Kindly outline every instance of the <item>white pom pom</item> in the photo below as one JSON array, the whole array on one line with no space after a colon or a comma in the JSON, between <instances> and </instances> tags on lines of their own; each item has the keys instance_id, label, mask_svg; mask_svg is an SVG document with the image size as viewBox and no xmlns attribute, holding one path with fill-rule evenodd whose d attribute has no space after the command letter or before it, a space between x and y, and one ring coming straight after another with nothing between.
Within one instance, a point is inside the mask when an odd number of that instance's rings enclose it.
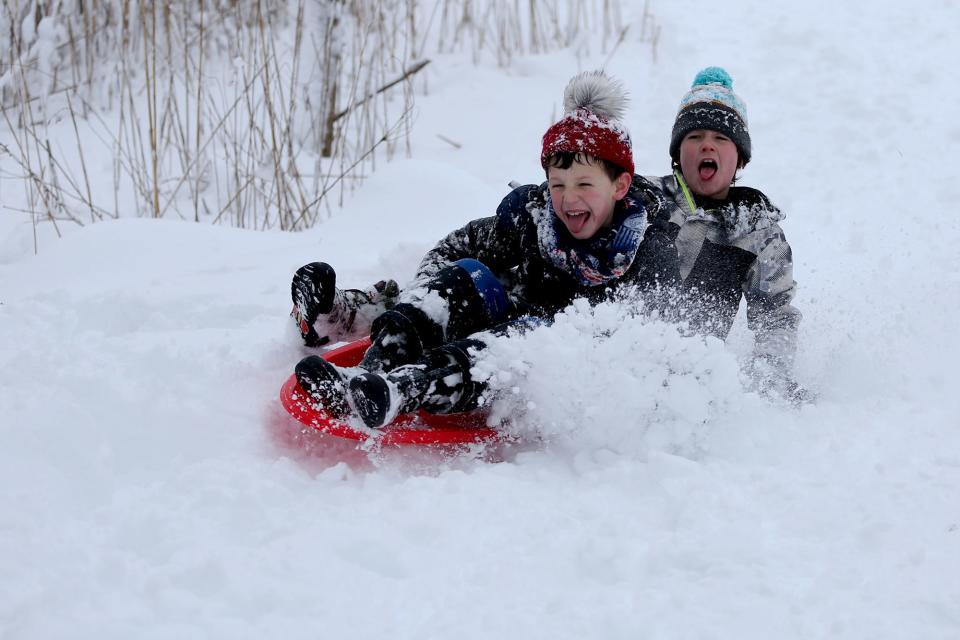
<instances>
[{"instance_id":1,"label":"white pom pom","mask_svg":"<svg viewBox=\"0 0 960 640\"><path fill-rule=\"evenodd\" d=\"M583 72L572 78L564 91L564 107L566 114L570 114L580 108L585 109L599 116L613 120L621 120L625 112L628 99L625 89L620 82L609 77L601 70Z\"/></svg>"}]
</instances>

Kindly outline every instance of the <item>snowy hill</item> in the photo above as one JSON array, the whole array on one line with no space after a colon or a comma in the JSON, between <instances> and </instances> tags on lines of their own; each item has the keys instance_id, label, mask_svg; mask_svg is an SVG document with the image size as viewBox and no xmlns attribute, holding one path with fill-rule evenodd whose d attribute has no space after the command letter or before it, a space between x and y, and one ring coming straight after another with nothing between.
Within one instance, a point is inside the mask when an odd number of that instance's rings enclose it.
<instances>
[{"instance_id":1,"label":"snowy hill","mask_svg":"<svg viewBox=\"0 0 960 640\"><path fill-rule=\"evenodd\" d=\"M278 388L304 353L288 318L290 274L316 258L333 263L347 286L410 276L423 252L450 229L493 211L510 180L539 181L538 146L571 74L605 63L600 52L580 61L572 51L520 59L508 73L453 56L430 65L430 93L419 97L412 157L382 165L331 219L303 234L245 231L168 221L127 219L75 229L34 257L25 226L5 220L0 266L0 638L700 638L960 638L960 407L956 318L960 317L960 196L952 151L960 141L954 76L960 5L931 1L920 12L898 3L777 2L655 3L662 32L656 59L629 35L606 65L631 91L630 125L640 173L667 173L667 143L677 104L697 69L725 65L748 106L755 153L741 183L761 187L786 212L803 314L798 375L821 399L796 411L744 391L735 372L750 339L741 321L728 344L679 338L668 326L623 324L615 306L570 310L553 329L535 333L517 347L523 406L545 439L497 451L498 461L397 450L369 454L317 433L302 431L279 407ZM3 202L15 202L17 187L5 184Z\"/></svg>"}]
</instances>

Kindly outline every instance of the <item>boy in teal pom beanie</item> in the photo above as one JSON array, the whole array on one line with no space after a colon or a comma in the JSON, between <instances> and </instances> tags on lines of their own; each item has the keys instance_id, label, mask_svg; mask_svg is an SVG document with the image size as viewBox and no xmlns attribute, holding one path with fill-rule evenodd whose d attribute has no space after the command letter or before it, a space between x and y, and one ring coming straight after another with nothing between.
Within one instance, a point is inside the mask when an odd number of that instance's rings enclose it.
<instances>
[{"instance_id":1,"label":"boy in teal pom beanie","mask_svg":"<svg viewBox=\"0 0 960 640\"><path fill-rule=\"evenodd\" d=\"M733 90L733 78L721 67L709 67L696 74L690 90L682 97L671 135L669 150L674 174L653 179L678 206L670 220L680 228L676 239L688 322L695 331L725 339L733 325L742 298L746 300L748 326L755 334L754 354L747 368L758 389L798 402L812 397L792 380L792 369L801 314L791 303L797 287L792 275L792 252L779 223L785 216L760 190L733 185L738 171L750 161L752 150L745 103Z\"/></svg>"}]
</instances>

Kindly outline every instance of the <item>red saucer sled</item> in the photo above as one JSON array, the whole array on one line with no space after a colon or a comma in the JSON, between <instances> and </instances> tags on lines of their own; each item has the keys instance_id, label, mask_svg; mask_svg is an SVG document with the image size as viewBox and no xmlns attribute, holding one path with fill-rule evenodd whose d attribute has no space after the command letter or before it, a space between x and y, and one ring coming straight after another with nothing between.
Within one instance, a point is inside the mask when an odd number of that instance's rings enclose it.
<instances>
[{"instance_id":1,"label":"red saucer sled","mask_svg":"<svg viewBox=\"0 0 960 640\"><path fill-rule=\"evenodd\" d=\"M291 375L282 387L280 397L283 408L301 423L337 437L356 440L366 440L372 437L381 445L450 445L489 442L500 438L502 434L485 425L486 413L479 411L457 414L439 415L422 412L398 416L395 421L377 430L362 430L351 426L344 421L333 418L323 410L311 405L306 394L299 385L295 375ZM356 366L371 343L368 337L324 353L322 357L339 366Z\"/></svg>"}]
</instances>

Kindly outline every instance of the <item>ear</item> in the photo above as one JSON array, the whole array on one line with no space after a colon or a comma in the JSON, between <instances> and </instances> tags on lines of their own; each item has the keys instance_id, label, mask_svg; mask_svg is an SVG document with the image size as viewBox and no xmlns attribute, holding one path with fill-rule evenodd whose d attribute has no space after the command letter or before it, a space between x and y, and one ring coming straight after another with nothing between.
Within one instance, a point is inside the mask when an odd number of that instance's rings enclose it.
<instances>
[{"instance_id":1,"label":"ear","mask_svg":"<svg viewBox=\"0 0 960 640\"><path fill-rule=\"evenodd\" d=\"M615 189L614 199L618 201L623 199L629 190L632 183L632 174L623 171L614 181Z\"/></svg>"}]
</instances>

